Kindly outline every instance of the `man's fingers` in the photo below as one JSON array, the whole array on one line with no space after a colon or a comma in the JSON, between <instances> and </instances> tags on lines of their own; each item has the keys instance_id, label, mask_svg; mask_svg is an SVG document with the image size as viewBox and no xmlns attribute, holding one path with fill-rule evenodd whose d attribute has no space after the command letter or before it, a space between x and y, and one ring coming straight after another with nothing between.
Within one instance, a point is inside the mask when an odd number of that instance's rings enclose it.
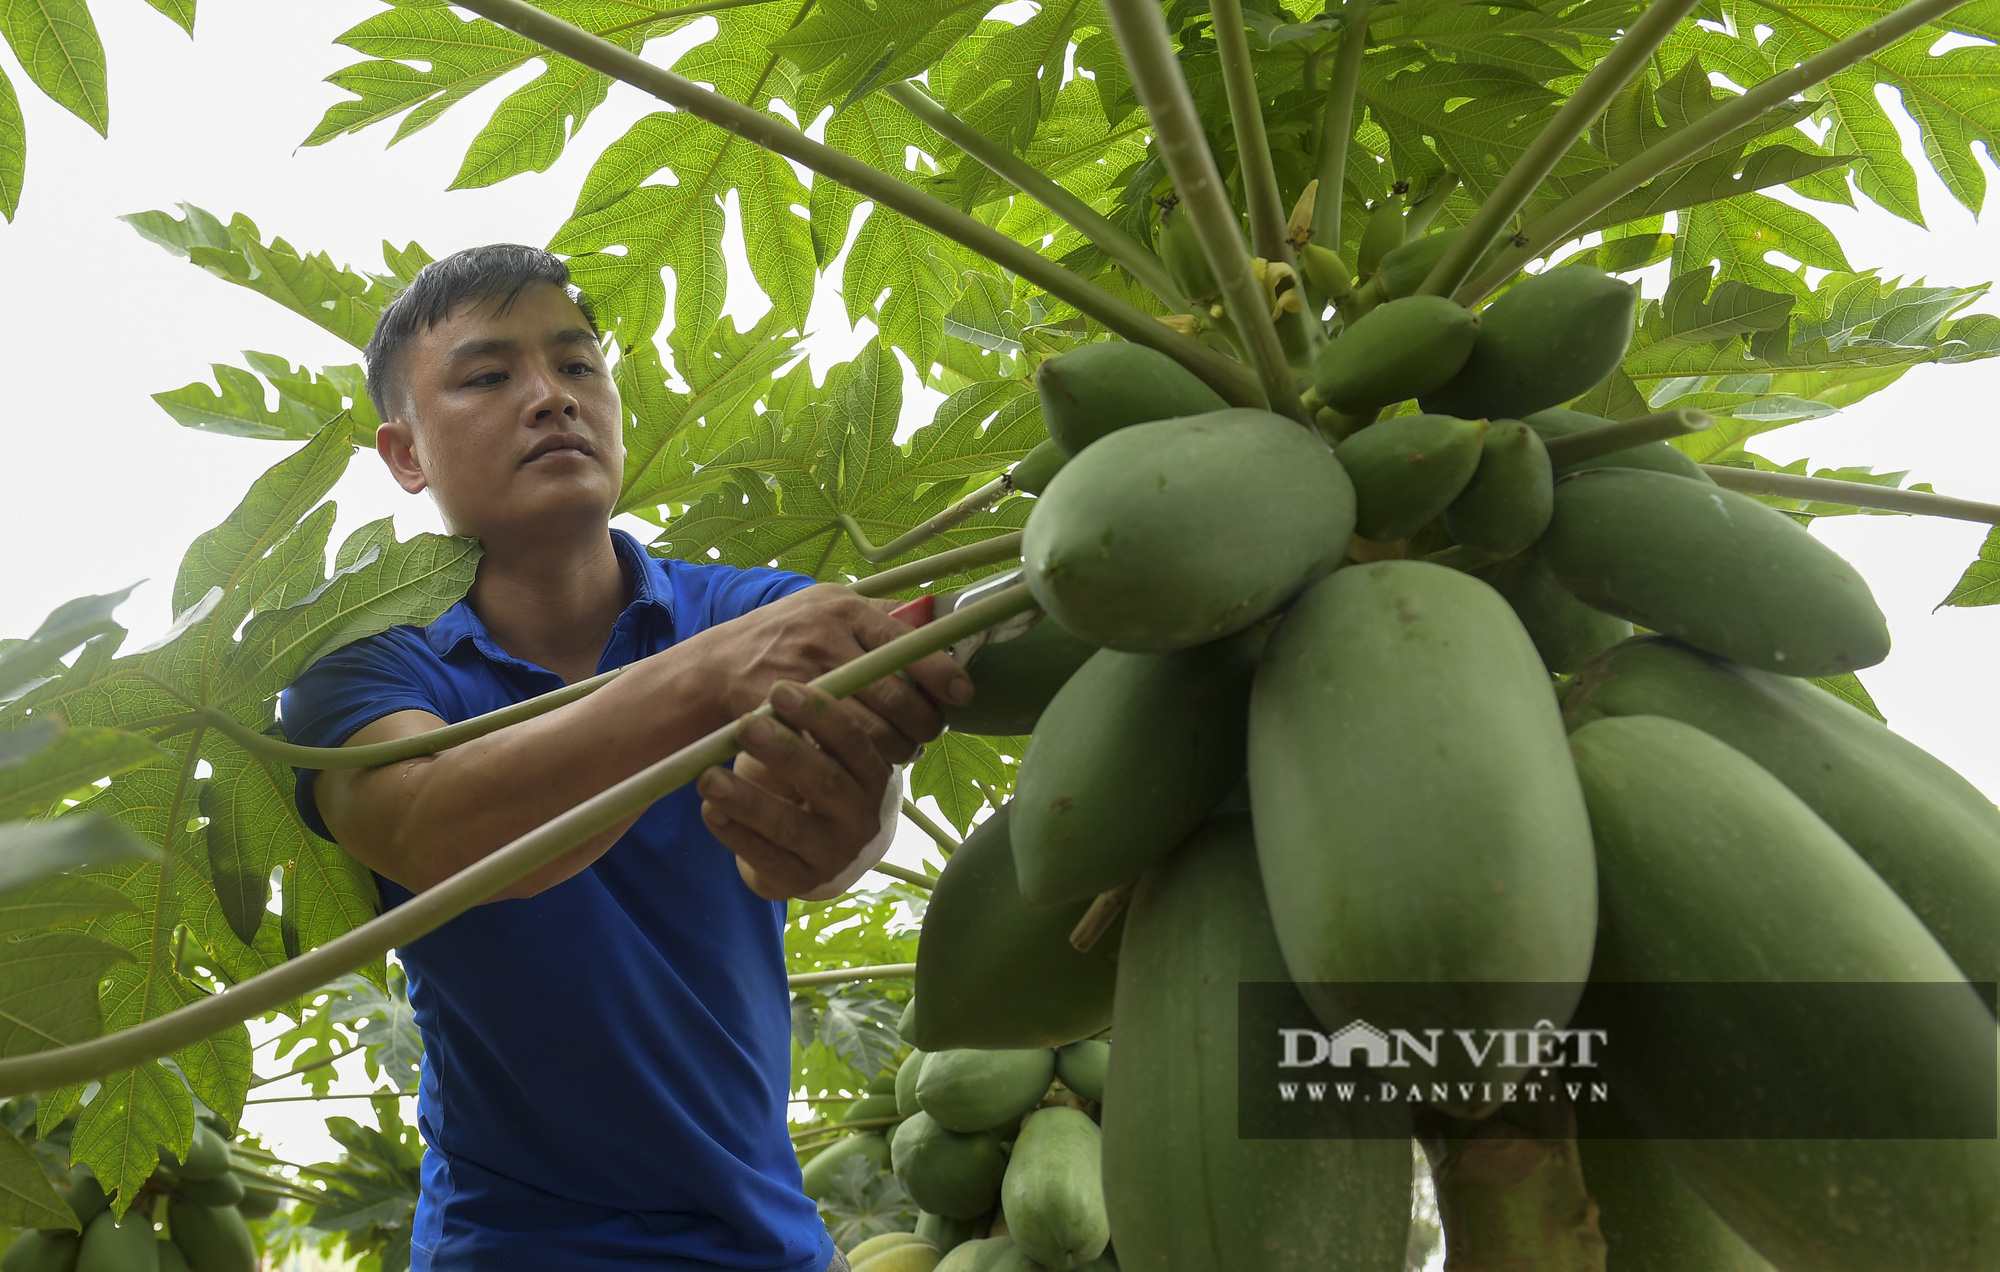
<instances>
[{"instance_id":1,"label":"man's fingers","mask_svg":"<svg viewBox=\"0 0 2000 1272\"><path fill-rule=\"evenodd\" d=\"M839 775L801 760L799 772L786 774L809 802L822 812L829 811L818 802L823 795L805 784L807 772L817 773L826 784L823 797L843 801L857 794L865 800L877 799L888 778L890 768L870 736L836 698L812 686L781 682L772 691L772 709L782 721L809 735L819 746L819 758L830 758L838 764Z\"/></svg>"},{"instance_id":2,"label":"man's fingers","mask_svg":"<svg viewBox=\"0 0 2000 1272\"><path fill-rule=\"evenodd\" d=\"M701 810L704 821L719 840L737 856L740 875L758 896L773 900L785 899L811 889L828 876L816 871L797 855L779 846L763 835L728 816L714 803L704 801Z\"/></svg>"},{"instance_id":3,"label":"man's fingers","mask_svg":"<svg viewBox=\"0 0 2000 1272\"><path fill-rule=\"evenodd\" d=\"M966 672L942 652L924 657L903 669L933 702L962 706L971 702L974 692L973 682ZM910 628L900 620L889 617L884 607L892 608L901 602L871 602L871 609L880 621L865 620L857 625L856 636L864 647L871 650L909 633Z\"/></svg>"},{"instance_id":4,"label":"man's fingers","mask_svg":"<svg viewBox=\"0 0 2000 1272\"><path fill-rule=\"evenodd\" d=\"M896 733L895 749L885 757L898 762L907 758L917 745L937 737L944 730L944 716L926 695L911 684L895 676L889 676L858 691L850 701L860 703ZM877 750L886 750L877 738Z\"/></svg>"}]
</instances>

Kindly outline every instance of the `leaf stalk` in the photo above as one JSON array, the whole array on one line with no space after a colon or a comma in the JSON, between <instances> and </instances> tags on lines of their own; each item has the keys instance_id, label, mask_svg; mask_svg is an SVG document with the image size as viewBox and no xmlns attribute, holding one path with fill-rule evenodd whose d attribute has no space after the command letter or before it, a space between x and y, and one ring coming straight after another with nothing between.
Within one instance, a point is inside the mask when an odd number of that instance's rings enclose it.
<instances>
[{"instance_id":1,"label":"leaf stalk","mask_svg":"<svg viewBox=\"0 0 2000 1272\"><path fill-rule=\"evenodd\" d=\"M1703 463L1702 470L1720 486L1748 494L1763 495L2000 525L2000 505L1955 498L1926 492L1874 486L1862 483Z\"/></svg>"},{"instance_id":2,"label":"leaf stalk","mask_svg":"<svg viewBox=\"0 0 2000 1272\"><path fill-rule=\"evenodd\" d=\"M1372 0L1349 0L1343 11L1344 15L1339 47L1331 77L1319 144L1317 171L1319 190L1313 221L1313 240L1331 251L1339 253L1347 158L1354 127L1354 111Z\"/></svg>"},{"instance_id":3,"label":"leaf stalk","mask_svg":"<svg viewBox=\"0 0 2000 1272\"><path fill-rule=\"evenodd\" d=\"M929 519L880 547L872 544L859 524L847 513L840 513L836 520L846 532L861 556L871 564L885 563L934 538L995 503L1013 488L1007 477L1003 476L993 480Z\"/></svg>"}]
</instances>

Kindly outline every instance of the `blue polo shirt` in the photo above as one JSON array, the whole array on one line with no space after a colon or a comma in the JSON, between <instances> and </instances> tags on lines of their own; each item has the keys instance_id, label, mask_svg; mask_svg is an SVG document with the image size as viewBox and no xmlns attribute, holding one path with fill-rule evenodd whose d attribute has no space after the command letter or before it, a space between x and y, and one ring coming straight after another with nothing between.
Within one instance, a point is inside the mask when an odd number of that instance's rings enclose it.
<instances>
[{"instance_id":1,"label":"blue polo shirt","mask_svg":"<svg viewBox=\"0 0 2000 1272\"><path fill-rule=\"evenodd\" d=\"M623 1272L636 1268L821 1272L834 1248L802 1181L786 1130L791 1028L782 935L786 905L757 898L741 881L732 854L705 829L691 785L656 802L596 864L533 897L480 905L399 951L425 1047L418 1098L426 1153L413 1244L413 1272ZM281 718L290 741L336 747L372 720L416 708L456 723L562 686L559 675L503 653L465 601L426 627L400 626L325 656L281 696ZM613 530L612 539L632 592L600 659L600 672L631 663L812 583L793 573L649 558L632 536ZM298 772L297 805L308 826L327 836L313 799L314 771ZM377 876L385 906L409 899L408 890Z\"/></svg>"}]
</instances>

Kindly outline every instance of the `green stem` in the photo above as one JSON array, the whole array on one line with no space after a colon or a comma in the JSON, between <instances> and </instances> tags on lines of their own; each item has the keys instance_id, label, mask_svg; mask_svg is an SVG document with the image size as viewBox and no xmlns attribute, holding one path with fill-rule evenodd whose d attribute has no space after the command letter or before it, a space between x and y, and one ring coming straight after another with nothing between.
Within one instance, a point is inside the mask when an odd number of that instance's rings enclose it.
<instances>
[{"instance_id":1,"label":"green stem","mask_svg":"<svg viewBox=\"0 0 2000 1272\"><path fill-rule=\"evenodd\" d=\"M916 82L902 81L881 90L949 142L1025 194L1039 202L1094 244L1173 310L1186 311L1188 302L1171 280L1158 256L1072 193L1062 188L1005 146L982 133L935 101Z\"/></svg>"},{"instance_id":2,"label":"green stem","mask_svg":"<svg viewBox=\"0 0 2000 1272\"><path fill-rule=\"evenodd\" d=\"M1153 123L1156 147L1198 235L1224 301L1247 345L1267 401L1250 402L1310 424L1298 395L1263 290L1255 277L1240 231L1156 0L1105 0L1104 8L1119 43L1138 98Z\"/></svg>"},{"instance_id":3,"label":"green stem","mask_svg":"<svg viewBox=\"0 0 2000 1272\"><path fill-rule=\"evenodd\" d=\"M892 1125L904 1120L899 1116L892 1115L814 1127L793 1133L791 1137L795 1142L810 1138L858 1129L870 1129Z\"/></svg>"},{"instance_id":4,"label":"green stem","mask_svg":"<svg viewBox=\"0 0 2000 1272\"><path fill-rule=\"evenodd\" d=\"M881 873L926 890L934 888L936 882L935 878L922 872L908 869L885 861L878 863L871 868L876 872Z\"/></svg>"},{"instance_id":5,"label":"green stem","mask_svg":"<svg viewBox=\"0 0 2000 1272\"><path fill-rule=\"evenodd\" d=\"M1287 219L1271 154L1240 0L1211 0L1212 23L1234 132L1254 254L1267 260L1294 264L1286 226Z\"/></svg>"},{"instance_id":6,"label":"green stem","mask_svg":"<svg viewBox=\"0 0 2000 1272\"><path fill-rule=\"evenodd\" d=\"M705 2L656 11L647 16L604 28L594 33L600 36L607 36L665 21L686 17L698 16L713 12L772 3L777 0L705 0Z\"/></svg>"},{"instance_id":7,"label":"green stem","mask_svg":"<svg viewBox=\"0 0 2000 1272\"><path fill-rule=\"evenodd\" d=\"M1748 493L2000 525L2000 505L1966 500L1919 491L1877 487L1861 483L1709 464L1703 464L1700 468L1722 487Z\"/></svg>"},{"instance_id":8,"label":"green stem","mask_svg":"<svg viewBox=\"0 0 2000 1272\"><path fill-rule=\"evenodd\" d=\"M884 597L974 568L1000 561L1019 560L1022 532L1016 531L974 544L941 553L863 578L848 586L857 594L868 597Z\"/></svg>"},{"instance_id":9,"label":"green stem","mask_svg":"<svg viewBox=\"0 0 2000 1272\"><path fill-rule=\"evenodd\" d=\"M0 1098L98 1078L151 1061L277 1007L408 944L690 782L709 767L726 762L737 753L736 732L742 721L733 721L523 835L406 902L311 951L222 991L127 1029L68 1046L0 1060ZM1033 607L1026 585L1017 583L992 596L936 619L815 679L814 686L842 699L924 656ZM911 974L877 968L860 970L874 975ZM769 716L768 707L750 714Z\"/></svg>"},{"instance_id":10,"label":"green stem","mask_svg":"<svg viewBox=\"0 0 2000 1272\"><path fill-rule=\"evenodd\" d=\"M953 837L934 821L912 800L905 798L902 802L902 813L929 836L948 860L961 842Z\"/></svg>"},{"instance_id":11,"label":"green stem","mask_svg":"<svg viewBox=\"0 0 2000 1272\"><path fill-rule=\"evenodd\" d=\"M1354 126L1354 110L1372 0L1350 0L1345 7L1339 50L1330 82L1320 138L1317 169L1319 183L1313 222L1313 240L1330 250L1339 253L1347 158Z\"/></svg>"},{"instance_id":12,"label":"green stem","mask_svg":"<svg viewBox=\"0 0 2000 1272\"><path fill-rule=\"evenodd\" d=\"M1484 1121L1472 1124L1423 1107L1417 1111L1415 1130L1431 1166L1447 1250L1447 1266L1457 1272L1496 1272L1528 1268L1540 1272L1605 1272L1607 1246L1580 1169L1573 1114L1565 1103L1557 1115L1542 1114L1546 1128L1517 1124L1515 1105Z\"/></svg>"},{"instance_id":13,"label":"green stem","mask_svg":"<svg viewBox=\"0 0 2000 1272\"><path fill-rule=\"evenodd\" d=\"M1002 476L986 484L931 518L880 547L873 546L858 523L848 513L839 514L837 519L863 558L872 564L884 563L945 532L996 502L1013 488L1007 477Z\"/></svg>"},{"instance_id":14,"label":"green stem","mask_svg":"<svg viewBox=\"0 0 2000 1272\"><path fill-rule=\"evenodd\" d=\"M798 974L788 977L788 985L792 988L799 988L874 979L902 979L912 977L917 966L913 963L830 970Z\"/></svg>"},{"instance_id":15,"label":"green stem","mask_svg":"<svg viewBox=\"0 0 2000 1272\"><path fill-rule=\"evenodd\" d=\"M1771 109L1967 2L1963 0L1915 0L1788 70L1778 73L1614 168L1530 223L1521 233L1526 242L1503 252L1481 278L1459 290L1455 298L1469 305L1501 286L1529 261L1559 244L1622 198L1756 120Z\"/></svg>"},{"instance_id":16,"label":"green stem","mask_svg":"<svg viewBox=\"0 0 2000 1272\"><path fill-rule=\"evenodd\" d=\"M357 1045L330 1056L299 1066L280 1074L257 1078L249 1083L248 1089L254 1090L259 1087L327 1067L350 1055L365 1051L366 1047Z\"/></svg>"},{"instance_id":17,"label":"green stem","mask_svg":"<svg viewBox=\"0 0 2000 1272\"><path fill-rule=\"evenodd\" d=\"M1558 469L1643 444L1706 431L1714 425L1713 417L1699 410L1676 409L1622 421L1545 441L1545 447L1551 466Z\"/></svg>"},{"instance_id":18,"label":"green stem","mask_svg":"<svg viewBox=\"0 0 2000 1272\"><path fill-rule=\"evenodd\" d=\"M1484 202L1417 290L1417 295L1449 295L1456 290L1494 241L1572 147L1686 15L1696 9L1702 0L1656 0L1618 40L1526 149Z\"/></svg>"},{"instance_id":19,"label":"green stem","mask_svg":"<svg viewBox=\"0 0 2000 1272\"><path fill-rule=\"evenodd\" d=\"M386 1095L402 1096L406 1093L390 1091L379 1091L363 1094L298 1095L294 1096L249 1098L244 1101L245 1106L279 1103L314 1102L326 1100L349 1100L374 1099Z\"/></svg>"},{"instance_id":20,"label":"green stem","mask_svg":"<svg viewBox=\"0 0 2000 1272\"><path fill-rule=\"evenodd\" d=\"M913 186L854 157L814 141L776 117L716 93L520 0L470 0L462 6L553 51L637 88L748 141L794 161L945 236L1028 280L1131 342L1154 348L1176 359L1215 388L1227 401L1255 405L1256 385L1243 368L984 223Z\"/></svg>"}]
</instances>

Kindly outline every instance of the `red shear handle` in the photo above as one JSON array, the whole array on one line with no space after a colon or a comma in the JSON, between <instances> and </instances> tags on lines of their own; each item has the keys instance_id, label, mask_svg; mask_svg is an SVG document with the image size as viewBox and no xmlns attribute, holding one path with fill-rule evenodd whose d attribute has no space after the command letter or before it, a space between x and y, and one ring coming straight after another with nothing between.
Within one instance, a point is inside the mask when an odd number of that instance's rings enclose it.
<instances>
[{"instance_id":1,"label":"red shear handle","mask_svg":"<svg viewBox=\"0 0 2000 1272\"><path fill-rule=\"evenodd\" d=\"M926 625L932 621L935 616L935 595L926 595L903 604L890 612L890 616L899 619L913 627Z\"/></svg>"}]
</instances>

